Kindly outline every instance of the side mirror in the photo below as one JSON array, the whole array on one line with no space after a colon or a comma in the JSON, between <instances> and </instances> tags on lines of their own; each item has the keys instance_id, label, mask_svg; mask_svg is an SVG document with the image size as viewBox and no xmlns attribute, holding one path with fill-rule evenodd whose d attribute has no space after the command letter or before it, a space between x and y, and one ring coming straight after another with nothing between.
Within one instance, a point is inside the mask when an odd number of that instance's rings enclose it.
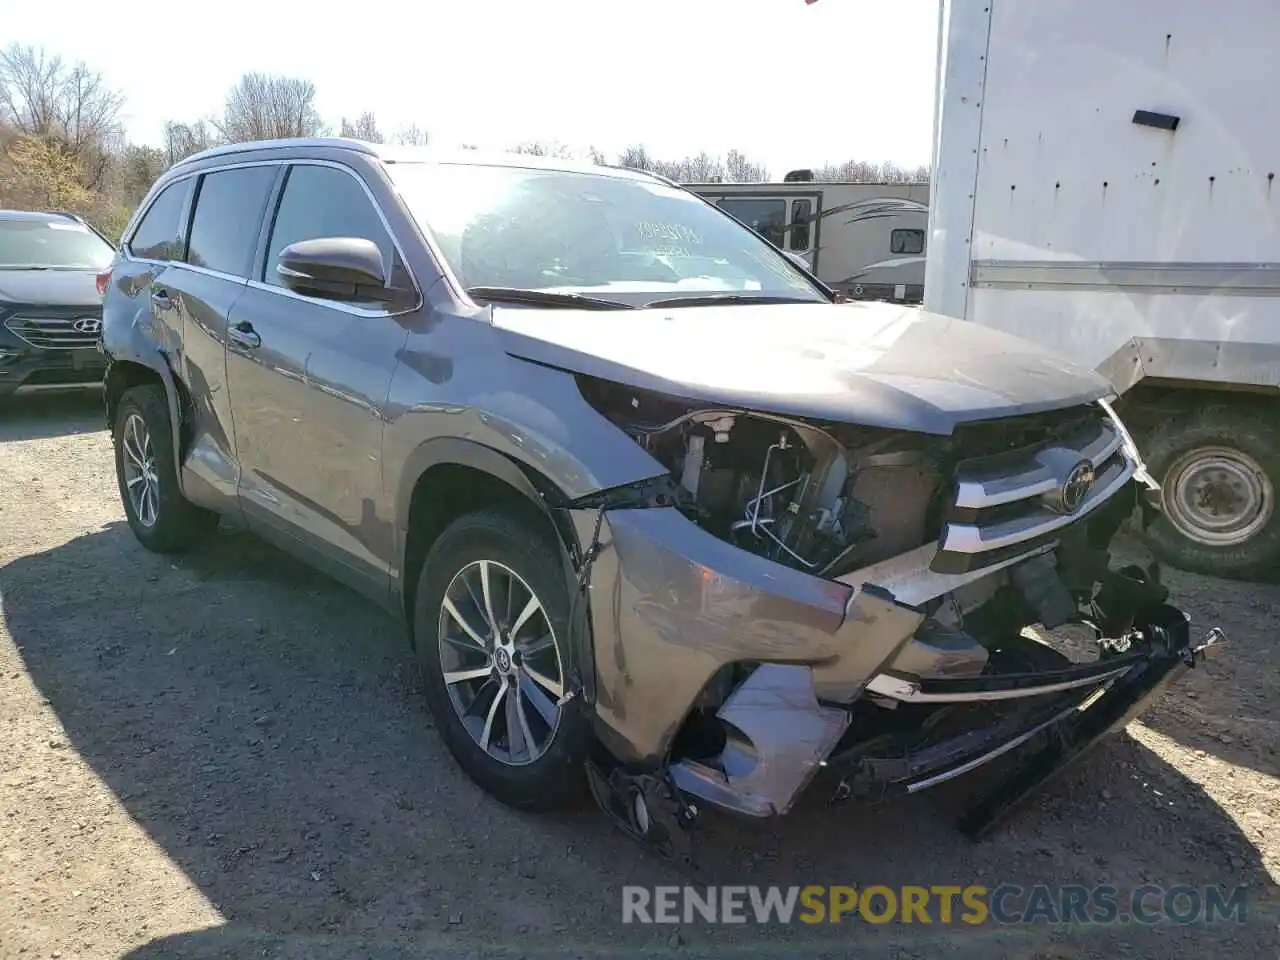
<instances>
[{"instance_id":1,"label":"side mirror","mask_svg":"<svg viewBox=\"0 0 1280 960\"><path fill-rule=\"evenodd\" d=\"M343 300L364 300L389 301L395 293L387 287L382 255L377 245L368 239L347 237L329 237L299 241L286 247L281 251L276 269L286 287L300 294Z\"/></svg>"}]
</instances>

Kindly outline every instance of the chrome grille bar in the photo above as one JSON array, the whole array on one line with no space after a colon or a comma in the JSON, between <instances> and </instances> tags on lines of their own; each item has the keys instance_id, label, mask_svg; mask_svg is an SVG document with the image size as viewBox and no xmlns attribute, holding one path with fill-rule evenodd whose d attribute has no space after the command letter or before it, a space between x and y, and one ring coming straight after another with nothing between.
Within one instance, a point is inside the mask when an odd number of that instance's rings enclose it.
<instances>
[{"instance_id":1,"label":"chrome grille bar","mask_svg":"<svg viewBox=\"0 0 1280 960\"><path fill-rule=\"evenodd\" d=\"M99 338L100 322L98 317L86 314L82 316L64 317L40 317L17 315L6 320L5 325L15 335L30 345L42 349L78 349L95 347ZM87 330L76 330L76 324L82 321L93 321L94 326Z\"/></svg>"},{"instance_id":2,"label":"chrome grille bar","mask_svg":"<svg viewBox=\"0 0 1280 960\"><path fill-rule=\"evenodd\" d=\"M1088 516L1117 494L1135 476L1137 465L1126 452L1123 433L1111 415L1084 422L1065 434L1044 436L1043 442L968 460L957 467L955 493L931 569L952 573L981 569L1011 558L1019 549L1032 550L1045 546L1058 532Z\"/></svg>"}]
</instances>

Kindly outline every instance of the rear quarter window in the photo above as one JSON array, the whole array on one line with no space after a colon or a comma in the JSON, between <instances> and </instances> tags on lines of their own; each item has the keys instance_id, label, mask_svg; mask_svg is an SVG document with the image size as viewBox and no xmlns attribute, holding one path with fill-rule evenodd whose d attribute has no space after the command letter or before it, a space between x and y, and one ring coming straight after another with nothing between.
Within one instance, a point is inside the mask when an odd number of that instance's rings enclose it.
<instances>
[{"instance_id":1,"label":"rear quarter window","mask_svg":"<svg viewBox=\"0 0 1280 960\"><path fill-rule=\"evenodd\" d=\"M181 180L170 184L161 191L144 214L128 243L129 252L136 257L155 260L181 260L183 253L183 225L180 221L188 192L191 186L191 180Z\"/></svg>"}]
</instances>

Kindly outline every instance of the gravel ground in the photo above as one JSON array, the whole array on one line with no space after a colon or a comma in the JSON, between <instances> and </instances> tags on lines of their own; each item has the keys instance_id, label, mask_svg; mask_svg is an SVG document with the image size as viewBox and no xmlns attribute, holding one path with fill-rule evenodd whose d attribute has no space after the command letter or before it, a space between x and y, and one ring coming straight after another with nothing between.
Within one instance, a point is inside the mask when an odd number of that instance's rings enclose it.
<instances>
[{"instance_id":1,"label":"gravel ground","mask_svg":"<svg viewBox=\"0 0 1280 960\"><path fill-rule=\"evenodd\" d=\"M1233 640L1225 654L1193 673L1143 718L1061 779L1007 829L975 846L954 832L943 800L922 798L878 809L829 808L817 798L774 826L709 821L700 852L721 882L744 884L979 884L1249 885L1245 924L998 927L993 925L645 926L621 924L621 885L680 883L676 870L643 854L591 809L551 819L514 814L483 795L452 764L431 728L401 624L321 576L245 535L221 535L209 547L175 562L143 552L124 524L97 400L43 399L0 408L0 957L304 957L316 960L538 955L825 956L1073 958L1131 956L1280 956L1280 795L1280 588L1168 575L1176 597L1200 623L1221 625Z\"/></svg>"}]
</instances>

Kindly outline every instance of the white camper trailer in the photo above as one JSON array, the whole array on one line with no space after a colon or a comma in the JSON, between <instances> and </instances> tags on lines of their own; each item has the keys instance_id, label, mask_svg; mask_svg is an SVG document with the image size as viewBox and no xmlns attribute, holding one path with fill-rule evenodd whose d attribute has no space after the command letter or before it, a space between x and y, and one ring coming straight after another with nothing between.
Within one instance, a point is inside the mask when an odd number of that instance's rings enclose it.
<instances>
[{"instance_id":1,"label":"white camper trailer","mask_svg":"<svg viewBox=\"0 0 1280 960\"><path fill-rule=\"evenodd\" d=\"M924 307L1021 335L1107 374L1121 396L1119 407L1162 490L1163 513L1151 543L1171 564L1209 573L1251 576L1280 562L1280 266L1280 126L1272 99L1280 88L1280 5L1239 0L1203 4L1157 0L992 0L980 3L945 0L942 5L933 187Z\"/></svg>"},{"instance_id":2,"label":"white camper trailer","mask_svg":"<svg viewBox=\"0 0 1280 960\"><path fill-rule=\"evenodd\" d=\"M821 281L853 299L877 299L919 304L923 295L929 184L925 183L868 183L802 181L775 183L693 183L685 186L712 201L786 252L803 257Z\"/></svg>"}]
</instances>

